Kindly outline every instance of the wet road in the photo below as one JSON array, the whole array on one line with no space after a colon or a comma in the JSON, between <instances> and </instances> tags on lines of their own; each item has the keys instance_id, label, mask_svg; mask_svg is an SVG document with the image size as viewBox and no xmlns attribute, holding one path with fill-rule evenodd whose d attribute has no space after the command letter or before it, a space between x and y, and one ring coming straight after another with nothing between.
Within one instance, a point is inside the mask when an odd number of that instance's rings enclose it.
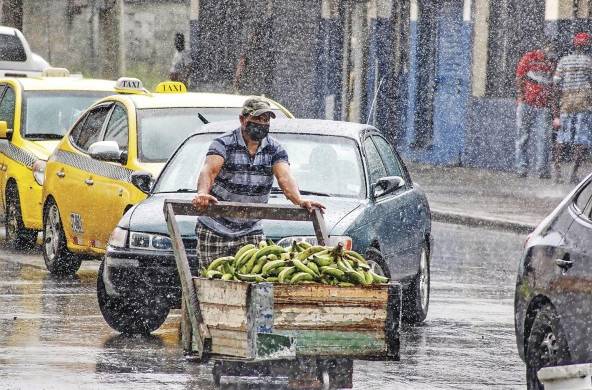
<instances>
[{"instance_id":1,"label":"wet road","mask_svg":"<svg viewBox=\"0 0 592 390\"><path fill-rule=\"evenodd\" d=\"M201 366L185 361L179 345L178 326L178 312L174 312L163 326L149 338L120 336L106 325L97 306L95 285L98 262L85 262L75 279L59 279L48 275L39 252L24 254L7 250L0 245L0 389L204 389L213 388L210 366ZM416 389L524 389L524 365L517 355L513 327L513 294L516 266L523 239L520 235L445 224L434 224L435 247L432 263L432 295L428 319L423 326L403 328L401 362L354 362L354 389Z\"/></svg>"}]
</instances>

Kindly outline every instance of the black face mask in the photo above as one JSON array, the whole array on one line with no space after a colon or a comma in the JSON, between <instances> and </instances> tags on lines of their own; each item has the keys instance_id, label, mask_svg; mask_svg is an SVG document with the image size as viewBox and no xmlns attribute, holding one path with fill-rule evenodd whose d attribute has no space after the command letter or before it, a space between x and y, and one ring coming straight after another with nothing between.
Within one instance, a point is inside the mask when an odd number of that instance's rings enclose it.
<instances>
[{"instance_id":1,"label":"black face mask","mask_svg":"<svg viewBox=\"0 0 592 390\"><path fill-rule=\"evenodd\" d=\"M264 139L268 135L269 131L269 124L262 124L251 122L247 122L245 129L250 138L255 141L260 141Z\"/></svg>"}]
</instances>

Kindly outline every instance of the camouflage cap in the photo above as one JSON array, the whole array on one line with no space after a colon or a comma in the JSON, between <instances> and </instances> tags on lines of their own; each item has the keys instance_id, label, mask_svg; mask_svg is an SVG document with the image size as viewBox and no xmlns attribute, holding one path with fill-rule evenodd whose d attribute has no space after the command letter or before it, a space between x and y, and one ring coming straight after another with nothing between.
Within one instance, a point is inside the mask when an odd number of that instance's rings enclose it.
<instances>
[{"instance_id":1,"label":"camouflage cap","mask_svg":"<svg viewBox=\"0 0 592 390\"><path fill-rule=\"evenodd\" d=\"M242 113L243 117L245 115L257 116L261 115L265 113L269 113L272 118L276 118L276 116L271 107L271 106L267 100L261 97L249 97L243 104Z\"/></svg>"}]
</instances>

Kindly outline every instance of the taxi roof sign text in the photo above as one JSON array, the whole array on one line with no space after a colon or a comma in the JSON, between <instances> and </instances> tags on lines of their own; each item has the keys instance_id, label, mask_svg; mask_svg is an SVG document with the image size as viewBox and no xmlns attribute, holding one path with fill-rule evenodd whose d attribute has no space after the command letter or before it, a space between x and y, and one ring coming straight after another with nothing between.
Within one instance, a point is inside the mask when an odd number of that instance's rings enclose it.
<instances>
[{"instance_id":1,"label":"taxi roof sign text","mask_svg":"<svg viewBox=\"0 0 592 390\"><path fill-rule=\"evenodd\" d=\"M140 79L136 79L138 78L120 77L116 83L115 90L119 92L136 93L142 93L146 92Z\"/></svg>"},{"instance_id":2,"label":"taxi roof sign text","mask_svg":"<svg viewBox=\"0 0 592 390\"><path fill-rule=\"evenodd\" d=\"M157 85L155 89L156 94L157 93L183 93L187 92L187 89L184 83L175 81L165 81L167 82L162 82Z\"/></svg>"}]
</instances>

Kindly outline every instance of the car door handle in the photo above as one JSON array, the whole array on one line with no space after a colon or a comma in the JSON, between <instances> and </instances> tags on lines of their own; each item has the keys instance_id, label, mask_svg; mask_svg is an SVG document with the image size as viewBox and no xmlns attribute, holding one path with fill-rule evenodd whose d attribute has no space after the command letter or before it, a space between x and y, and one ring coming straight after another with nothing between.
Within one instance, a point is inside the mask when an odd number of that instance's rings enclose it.
<instances>
[{"instance_id":1,"label":"car door handle","mask_svg":"<svg viewBox=\"0 0 592 390\"><path fill-rule=\"evenodd\" d=\"M85 180L85 184L89 185L93 185L94 184L94 180L93 182L92 178L88 178Z\"/></svg>"},{"instance_id":2,"label":"car door handle","mask_svg":"<svg viewBox=\"0 0 592 390\"><path fill-rule=\"evenodd\" d=\"M573 261L572 261L568 259L561 259L559 258L554 260L556 265L561 268L565 270L567 270L573 266Z\"/></svg>"},{"instance_id":3,"label":"car door handle","mask_svg":"<svg viewBox=\"0 0 592 390\"><path fill-rule=\"evenodd\" d=\"M57 175L60 179L61 178L65 177L65 172L63 170L59 170L61 171L56 172L56 177Z\"/></svg>"}]
</instances>

